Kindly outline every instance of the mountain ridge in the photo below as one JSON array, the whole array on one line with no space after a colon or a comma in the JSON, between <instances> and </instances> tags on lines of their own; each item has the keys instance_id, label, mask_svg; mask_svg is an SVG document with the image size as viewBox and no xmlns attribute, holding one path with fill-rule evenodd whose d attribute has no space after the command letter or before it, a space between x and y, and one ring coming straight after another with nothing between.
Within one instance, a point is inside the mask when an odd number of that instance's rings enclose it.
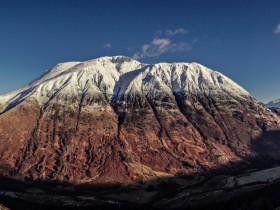
<instances>
[{"instance_id":1,"label":"mountain ridge","mask_svg":"<svg viewBox=\"0 0 280 210\"><path fill-rule=\"evenodd\" d=\"M179 173L191 174L212 169L227 164L230 169L231 164L258 155L252 148L252 142L260 137L265 131L280 128L280 120L270 111L259 103L243 88L222 74L196 63L163 63L148 65L126 57L102 57L84 62L60 64L47 72L41 77L18 91L0 97L2 101L2 112L0 116L0 175L21 179L44 180L52 180L76 183L131 183L158 177L174 176ZM280 156L273 153L272 158Z\"/></svg>"},{"instance_id":2,"label":"mountain ridge","mask_svg":"<svg viewBox=\"0 0 280 210\"><path fill-rule=\"evenodd\" d=\"M250 95L245 90L220 73L213 71L197 63L160 63L148 65L149 64L143 64L131 58L123 56L115 56L109 57L107 56L98 58L83 62L70 62L60 63L50 70L46 72L40 77L22 88L11 93L0 96L0 100L8 105L14 102L16 105L19 97L21 101L26 96L25 92L29 94L34 92L33 88L36 89L42 84L63 76L71 75L75 73L79 74L79 71L84 71L84 69L91 65L102 65L110 68L109 73L110 75L103 75L109 72L89 72L87 76L93 75L107 78L103 79L107 86L113 86L119 87L121 92L117 90L113 90L109 93L110 97L115 96L120 93L124 94L127 88L132 85L136 87L140 85L141 81L137 81L139 84L135 83L135 78L125 78L118 79L126 73L131 72L131 73L126 75L130 77L132 76L136 77L142 75L138 75L135 70L143 70L137 73L149 74L154 69L165 69L160 72L155 72L156 76L160 77L160 74L164 74L160 81L155 82L161 82L160 85L171 89L171 92L178 92L182 91L178 81L171 81L172 79L171 71L168 72L168 68L172 69L181 68L175 77L183 73L182 69L186 68L195 69L195 68L203 70L195 72L188 77L196 77L195 85L199 86L203 83L203 79L210 81L211 79L206 77L212 77L216 74L219 76L212 81L219 85L222 84L217 80L224 80L232 82L234 88L235 87L246 95ZM120 82L125 83L130 79L133 84L125 84L125 89L122 88ZM81 81L84 83L81 89L85 89L85 81ZM93 81L98 88L98 81ZM174 82L178 82L174 86L176 86L174 89L173 85ZM41 93L41 95L46 95L46 93ZM188 75L180 75L185 77ZM198 81L201 77L202 81ZM72 81L79 84L79 82ZM194 74L200 74L199 76ZM66 82L66 79L62 80ZM47 88L51 90L51 87ZM38 99L39 101L43 100Z\"/></svg>"},{"instance_id":3,"label":"mountain ridge","mask_svg":"<svg viewBox=\"0 0 280 210\"><path fill-rule=\"evenodd\" d=\"M276 107L280 108L280 99L277 99L273 100L267 103L266 106L269 107Z\"/></svg>"}]
</instances>

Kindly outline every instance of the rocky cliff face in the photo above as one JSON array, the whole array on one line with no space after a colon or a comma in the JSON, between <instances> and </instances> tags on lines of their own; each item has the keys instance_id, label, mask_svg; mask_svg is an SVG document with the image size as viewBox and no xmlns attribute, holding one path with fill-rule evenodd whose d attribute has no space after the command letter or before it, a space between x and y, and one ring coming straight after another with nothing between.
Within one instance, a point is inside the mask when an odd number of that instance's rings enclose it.
<instances>
[{"instance_id":1,"label":"rocky cliff face","mask_svg":"<svg viewBox=\"0 0 280 210\"><path fill-rule=\"evenodd\" d=\"M180 173L196 173L239 161L255 155L251 148L251 143L265 131L279 127L280 121L273 113L260 104L244 89L222 74L195 63L161 63L153 65L142 64L128 57L116 56L100 58L84 62L72 62L60 64L44 74L43 76L17 91L0 97L0 171L2 175L18 178L31 178L35 180L56 180L77 183L127 183L159 177L170 176Z\"/></svg>"}]
</instances>

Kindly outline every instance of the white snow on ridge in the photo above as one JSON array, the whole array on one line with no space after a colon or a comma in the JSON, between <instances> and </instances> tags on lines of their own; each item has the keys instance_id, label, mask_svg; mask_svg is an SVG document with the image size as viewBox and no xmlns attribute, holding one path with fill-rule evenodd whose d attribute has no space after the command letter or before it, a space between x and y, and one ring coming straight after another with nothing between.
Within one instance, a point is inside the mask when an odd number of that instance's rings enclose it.
<instances>
[{"instance_id":1,"label":"white snow on ridge","mask_svg":"<svg viewBox=\"0 0 280 210\"><path fill-rule=\"evenodd\" d=\"M21 102L30 97L34 98L43 106L51 100L56 101L61 99L67 100L73 97L78 98L85 97L90 100L99 95L103 95L108 101L115 95L119 96L129 94L149 94L153 96L160 94L172 94L172 92L183 92L191 94L202 94L211 96L224 94L234 97L248 97L249 93L230 79L218 72L209 69L197 63L160 63L152 65L143 64L131 58L123 56L114 56L112 57L102 57L83 62L69 62L59 64L44 74L38 79L18 90L0 97L0 105L4 103L13 105Z\"/></svg>"},{"instance_id":2,"label":"white snow on ridge","mask_svg":"<svg viewBox=\"0 0 280 210\"><path fill-rule=\"evenodd\" d=\"M148 92L153 95L156 95L156 93L165 92L170 94L173 92L184 92L192 94L198 94L202 93L210 96L222 94L226 94L239 97L251 95L247 91L231 80L227 77L218 72L209 69L199 64L195 63L159 63L154 65L150 65L143 68L132 73L123 75L119 82L120 90L119 94L126 94L138 92Z\"/></svg>"},{"instance_id":3,"label":"white snow on ridge","mask_svg":"<svg viewBox=\"0 0 280 210\"><path fill-rule=\"evenodd\" d=\"M265 105L268 107L280 107L280 99L275 99L277 100L270 101L270 102Z\"/></svg>"}]
</instances>

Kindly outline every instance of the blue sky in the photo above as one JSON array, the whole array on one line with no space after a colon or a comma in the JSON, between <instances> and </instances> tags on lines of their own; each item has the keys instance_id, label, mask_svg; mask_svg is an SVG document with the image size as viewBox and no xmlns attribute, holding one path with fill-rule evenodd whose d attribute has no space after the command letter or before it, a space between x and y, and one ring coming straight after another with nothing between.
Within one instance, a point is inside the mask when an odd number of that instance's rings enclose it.
<instances>
[{"instance_id":1,"label":"blue sky","mask_svg":"<svg viewBox=\"0 0 280 210\"><path fill-rule=\"evenodd\" d=\"M81 61L105 55L121 55L132 56L145 63L168 62L197 62L223 73L241 85L260 101L267 102L272 99L280 98L280 24L280 1L274 0L265 1L257 0L171 0L167 1L153 0L102 0L46 0L42 1L34 0L0 0L0 94L14 90L36 78L45 71L58 63L68 61Z\"/></svg>"}]
</instances>

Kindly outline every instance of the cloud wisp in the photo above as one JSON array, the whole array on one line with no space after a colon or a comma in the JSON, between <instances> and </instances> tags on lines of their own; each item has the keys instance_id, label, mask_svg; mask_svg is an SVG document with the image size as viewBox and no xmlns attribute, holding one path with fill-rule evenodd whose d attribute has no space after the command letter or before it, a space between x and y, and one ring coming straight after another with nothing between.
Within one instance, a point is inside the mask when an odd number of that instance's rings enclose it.
<instances>
[{"instance_id":1,"label":"cloud wisp","mask_svg":"<svg viewBox=\"0 0 280 210\"><path fill-rule=\"evenodd\" d=\"M182 28L179 28L174 30L167 29L169 30L166 30L165 34L168 36L183 35L188 33L188 31L187 30Z\"/></svg>"},{"instance_id":2,"label":"cloud wisp","mask_svg":"<svg viewBox=\"0 0 280 210\"><path fill-rule=\"evenodd\" d=\"M278 34L280 34L280 22L275 28L273 31L273 33Z\"/></svg>"},{"instance_id":3,"label":"cloud wisp","mask_svg":"<svg viewBox=\"0 0 280 210\"><path fill-rule=\"evenodd\" d=\"M187 51L191 49L191 45L187 43L183 42L173 42L169 39L165 38L154 38L151 43L142 45L141 50L138 52L134 53L133 58L138 59L140 59L146 57L156 57L162 54L166 53L182 51Z\"/></svg>"},{"instance_id":4,"label":"cloud wisp","mask_svg":"<svg viewBox=\"0 0 280 210\"><path fill-rule=\"evenodd\" d=\"M187 32L188 31L182 28L178 28L180 29L171 30L167 29L164 33L161 31L157 31L157 37L154 37L152 41L150 43L142 45L141 49L138 51L134 53L132 57L136 59L140 59L146 57L156 57L166 53L170 53L174 52L185 51L191 50L191 46L189 43L181 41L175 41L170 39L171 36L174 36L178 34L186 34ZM162 37L158 37L158 35L162 35L163 34L165 35Z\"/></svg>"},{"instance_id":5,"label":"cloud wisp","mask_svg":"<svg viewBox=\"0 0 280 210\"><path fill-rule=\"evenodd\" d=\"M108 49L112 48L112 44L110 43L105 43L103 46L104 49Z\"/></svg>"},{"instance_id":6,"label":"cloud wisp","mask_svg":"<svg viewBox=\"0 0 280 210\"><path fill-rule=\"evenodd\" d=\"M184 35L188 33L188 30L187 30L183 28L179 28L177 29L173 29L175 30L168 29L164 31L160 30L156 31L156 36L163 36L170 37L178 35Z\"/></svg>"}]
</instances>

